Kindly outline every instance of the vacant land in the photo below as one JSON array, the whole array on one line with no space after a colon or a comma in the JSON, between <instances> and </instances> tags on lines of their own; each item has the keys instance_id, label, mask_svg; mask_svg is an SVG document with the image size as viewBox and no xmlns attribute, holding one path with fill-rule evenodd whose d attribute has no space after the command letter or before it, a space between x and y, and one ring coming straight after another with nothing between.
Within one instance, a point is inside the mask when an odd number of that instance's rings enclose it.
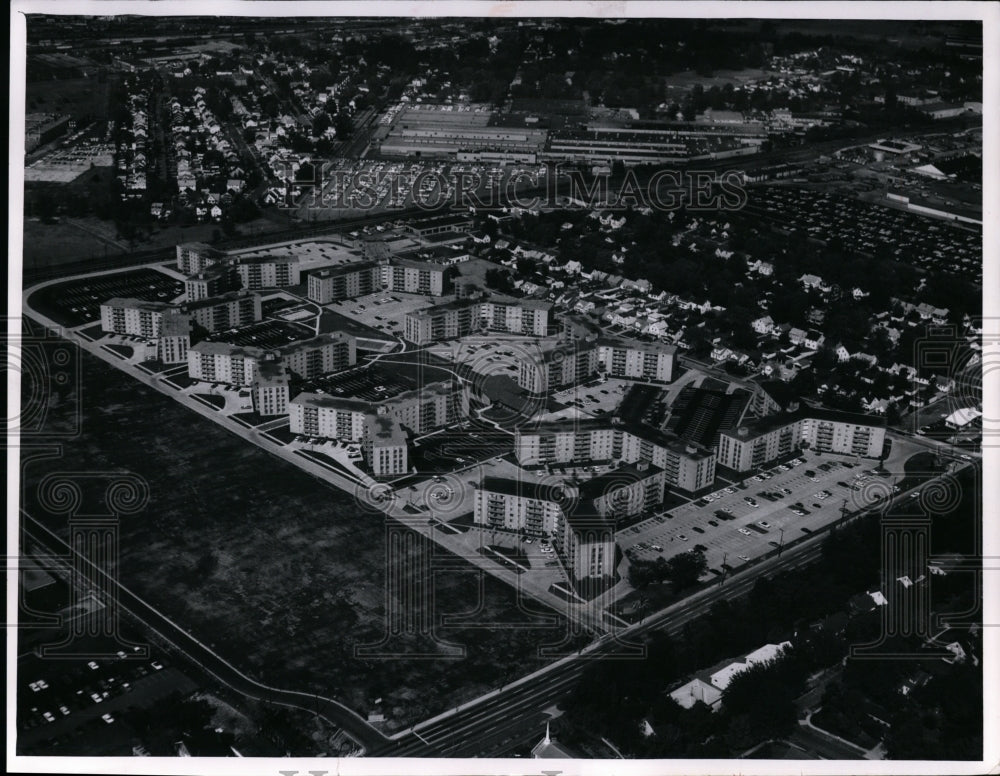
<instances>
[{"instance_id":1,"label":"vacant land","mask_svg":"<svg viewBox=\"0 0 1000 776\"><path fill-rule=\"evenodd\" d=\"M100 81L96 78L80 78L55 80L29 81L26 88L26 113L47 113L66 114L78 119L88 117L93 120L108 119L108 80Z\"/></svg>"},{"instance_id":2,"label":"vacant land","mask_svg":"<svg viewBox=\"0 0 1000 776\"><path fill-rule=\"evenodd\" d=\"M331 488L83 353L82 434L63 443L63 456L24 464L24 506L56 529L65 529L66 516L48 515L39 507L38 482L51 471L132 472L147 481L151 499L144 511L121 518L120 580L251 675L274 685L336 697L366 713L378 697L394 728L433 715L541 665L535 646L560 641L562 619L541 628L538 619L518 609L515 591L459 562L417 535L362 509L352 496ZM401 597L413 589L427 594L421 618L434 626L427 637L405 633L377 649L390 656L356 658L355 648L380 643ZM391 560L386 558L388 535L403 530L402 556ZM386 568L390 563L400 581L387 591ZM50 412L75 412L78 402L65 401ZM456 657L443 641L465 648L465 655ZM100 506L83 504L80 512L99 513ZM433 573L426 569L444 562L453 567ZM441 622L446 615L462 618L462 623ZM415 650L439 657L414 657Z\"/></svg>"},{"instance_id":3,"label":"vacant land","mask_svg":"<svg viewBox=\"0 0 1000 776\"><path fill-rule=\"evenodd\" d=\"M42 268L55 266L89 257L102 257L106 255L116 255L122 252L96 236L88 233L68 223L44 224L37 220L24 219L23 261L25 268Z\"/></svg>"}]
</instances>

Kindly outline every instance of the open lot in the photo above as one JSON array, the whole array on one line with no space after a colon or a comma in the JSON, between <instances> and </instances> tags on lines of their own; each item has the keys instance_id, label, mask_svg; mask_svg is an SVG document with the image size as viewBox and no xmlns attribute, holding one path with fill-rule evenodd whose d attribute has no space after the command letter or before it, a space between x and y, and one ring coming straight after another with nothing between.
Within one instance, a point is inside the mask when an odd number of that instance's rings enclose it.
<instances>
[{"instance_id":1,"label":"open lot","mask_svg":"<svg viewBox=\"0 0 1000 776\"><path fill-rule=\"evenodd\" d=\"M404 628L389 645L395 657L388 661L360 656L355 647L378 645L402 613L390 608L398 599L387 590L388 526L407 534L403 557L391 559L392 568L411 569L416 576L400 585L426 585L422 570L443 553L396 523L366 509L350 494L331 488L211 422L193 420L189 410L84 353L83 371L85 403L64 402L54 409L53 423L82 409L82 433L64 444L62 457L24 465L25 508L44 517L38 503L38 485L51 471L130 471L147 482L151 500L143 513L121 524L119 579L171 618L178 619L248 675L279 687L329 694L366 714L380 696L391 730L427 717L495 688L504 679L541 666L536 645L557 640L565 627L561 617L544 623L518 610L515 590L478 570L453 561L433 575L432 609L415 612L413 622L428 623L428 628ZM46 519L52 530L65 532L64 517ZM483 629L483 622L509 622L511 627ZM113 425L103 421L110 411L120 420Z\"/></svg>"},{"instance_id":2,"label":"open lot","mask_svg":"<svg viewBox=\"0 0 1000 776\"><path fill-rule=\"evenodd\" d=\"M29 303L41 312L64 326L73 327L100 320L100 304L111 297L132 297L150 301L171 302L184 292L183 282L153 268L142 268L134 270L72 280L47 286L33 293Z\"/></svg>"},{"instance_id":3,"label":"open lot","mask_svg":"<svg viewBox=\"0 0 1000 776\"><path fill-rule=\"evenodd\" d=\"M69 223L44 224L35 219L24 219L23 260L25 269L54 267L67 262L75 261L88 256L102 256L106 251L108 255L122 253L121 249Z\"/></svg>"},{"instance_id":4,"label":"open lot","mask_svg":"<svg viewBox=\"0 0 1000 776\"><path fill-rule=\"evenodd\" d=\"M470 335L456 340L434 343L426 349L437 356L457 365L463 374L467 374L472 379L496 376L507 376L516 382L520 360L525 359L538 360L542 356L538 338L496 333L487 335Z\"/></svg>"}]
</instances>

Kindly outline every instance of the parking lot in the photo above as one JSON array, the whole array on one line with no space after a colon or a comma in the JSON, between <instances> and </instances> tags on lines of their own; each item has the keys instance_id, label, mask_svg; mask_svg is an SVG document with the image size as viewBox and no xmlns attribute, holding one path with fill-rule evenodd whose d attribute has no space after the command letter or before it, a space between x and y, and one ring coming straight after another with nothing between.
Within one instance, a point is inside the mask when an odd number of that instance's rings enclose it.
<instances>
[{"instance_id":1,"label":"parking lot","mask_svg":"<svg viewBox=\"0 0 1000 776\"><path fill-rule=\"evenodd\" d=\"M604 381L594 380L553 394L548 407L555 412L545 419L552 419L584 415L594 417L611 414L615 411L633 383L612 377ZM555 409L559 405L563 405L562 409Z\"/></svg>"},{"instance_id":2,"label":"parking lot","mask_svg":"<svg viewBox=\"0 0 1000 776\"><path fill-rule=\"evenodd\" d=\"M737 568L784 544L821 529L841 517L843 505L851 512L875 502L875 498L887 496L893 485L893 478L870 474L878 462L833 454L803 453L799 458L803 463L787 466L787 472L775 467L740 484L722 487L702 499L690 502L618 533L618 541L630 558L650 560L697 548L703 549L710 569L721 570L723 559L730 568Z\"/></svg>"},{"instance_id":3,"label":"parking lot","mask_svg":"<svg viewBox=\"0 0 1000 776\"><path fill-rule=\"evenodd\" d=\"M536 338L498 334L485 335L472 335L451 341L436 343L428 348L431 353L458 365L463 371L482 376L500 375L507 376L516 381L521 358L539 359L541 352Z\"/></svg>"},{"instance_id":4,"label":"parking lot","mask_svg":"<svg viewBox=\"0 0 1000 776\"><path fill-rule=\"evenodd\" d=\"M446 430L422 438L414 449L411 462L420 472L437 474L465 468L471 463L483 461L511 452L511 436L502 432L478 431L454 431Z\"/></svg>"},{"instance_id":5,"label":"parking lot","mask_svg":"<svg viewBox=\"0 0 1000 776\"><path fill-rule=\"evenodd\" d=\"M308 327L298 323L274 320L265 320L239 329L232 329L214 333L205 339L214 342L224 342L244 347L253 346L268 349L278 348L300 340L308 339L313 336L313 331Z\"/></svg>"},{"instance_id":6,"label":"parking lot","mask_svg":"<svg viewBox=\"0 0 1000 776\"><path fill-rule=\"evenodd\" d=\"M73 327L100 321L100 304L114 297L136 298L148 301L171 302L184 293L184 282L152 268L142 268L124 272L77 279L48 286L33 293L29 304L40 312L67 327Z\"/></svg>"},{"instance_id":7,"label":"parking lot","mask_svg":"<svg viewBox=\"0 0 1000 776\"><path fill-rule=\"evenodd\" d=\"M90 729L91 734L106 735L121 722L117 714L129 707L141 707L172 692L194 689L194 683L171 667L162 659L141 657L139 650L123 649L117 659L85 660L43 660L31 655L21 658L18 667L18 739L21 746L41 741L62 740L78 734L81 729Z\"/></svg>"},{"instance_id":8,"label":"parking lot","mask_svg":"<svg viewBox=\"0 0 1000 776\"><path fill-rule=\"evenodd\" d=\"M316 378L305 384L302 390L311 391L321 391L332 395L372 402L383 401L405 392L436 382L453 379L451 373L430 364L401 363L393 362L376 362L364 368L360 368Z\"/></svg>"},{"instance_id":9,"label":"parking lot","mask_svg":"<svg viewBox=\"0 0 1000 776\"><path fill-rule=\"evenodd\" d=\"M242 258L274 257L283 256L292 253L298 257L303 264L320 264L334 266L361 261L361 255L359 251L350 247L341 241L339 237L333 236L328 239L317 239L276 244L248 250L235 252Z\"/></svg>"},{"instance_id":10,"label":"parking lot","mask_svg":"<svg viewBox=\"0 0 1000 776\"><path fill-rule=\"evenodd\" d=\"M429 307L434 303L431 297L422 295L382 291L349 300L336 301L324 306L329 310L357 321L367 327L396 336L402 336L404 332L404 320L407 313Z\"/></svg>"}]
</instances>

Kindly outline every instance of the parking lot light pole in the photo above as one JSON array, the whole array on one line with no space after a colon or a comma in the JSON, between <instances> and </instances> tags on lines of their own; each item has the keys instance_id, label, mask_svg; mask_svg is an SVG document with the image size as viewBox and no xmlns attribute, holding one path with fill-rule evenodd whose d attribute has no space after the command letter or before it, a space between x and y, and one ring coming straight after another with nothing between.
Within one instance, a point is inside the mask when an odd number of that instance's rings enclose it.
<instances>
[{"instance_id":1,"label":"parking lot light pole","mask_svg":"<svg viewBox=\"0 0 1000 776\"><path fill-rule=\"evenodd\" d=\"M722 574L720 578L720 586L724 583L727 573L727 565L728 553L724 551L724 555L722 565Z\"/></svg>"},{"instance_id":2,"label":"parking lot light pole","mask_svg":"<svg viewBox=\"0 0 1000 776\"><path fill-rule=\"evenodd\" d=\"M777 556L780 557L782 552L783 544L783 539L784 529L780 527L779 532L779 543Z\"/></svg>"}]
</instances>

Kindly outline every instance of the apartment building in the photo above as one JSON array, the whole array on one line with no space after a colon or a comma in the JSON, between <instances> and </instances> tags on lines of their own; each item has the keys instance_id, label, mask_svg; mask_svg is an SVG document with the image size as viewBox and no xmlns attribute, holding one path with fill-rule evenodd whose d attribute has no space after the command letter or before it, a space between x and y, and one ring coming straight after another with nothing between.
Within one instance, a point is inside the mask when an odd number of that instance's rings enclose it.
<instances>
[{"instance_id":1,"label":"apartment building","mask_svg":"<svg viewBox=\"0 0 1000 776\"><path fill-rule=\"evenodd\" d=\"M382 266L373 260L317 270L309 275L307 281L307 295L310 300L322 304L328 304L334 301L351 299L373 293L382 288Z\"/></svg>"},{"instance_id":2,"label":"apartment building","mask_svg":"<svg viewBox=\"0 0 1000 776\"><path fill-rule=\"evenodd\" d=\"M717 460L719 464L739 472L748 472L805 447L820 452L830 452L877 459L882 453L885 440L884 420L877 417L791 404L788 412L767 416L720 433Z\"/></svg>"},{"instance_id":3,"label":"apartment building","mask_svg":"<svg viewBox=\"0 0 1000 776\"><path fill-rule=\"evenodd\" d=\"M302 392L289 402L290 432L315 437L346 440L356 442L363 440L366 416L373 410L371 403L359 399L331 396L326 394Z\"/></svg>"},{"instance_id":4,"label":"apartment building","mask_svg":"<svg viewBox=\"0 0 1000 776\"><path fill-rule=\"evenodd\" d=\"M665 485L688 492L694 492L714 483L716 457L711 451L698 445L672 437L656 429L639 424L623 424L614 419L565 419L540 423L533 429L516 431L515 436L515 454L521 466L545 466L574 463L577 467L589 462L602 463L617 461L627 464L645 462L663 471Z\"/></svg>"},{"instance_id":5,"label":"apartment building","mask_svg":"<svg viewBox=\"0 0 1000 776\"><path fill-rule=\"evenodd\" d=\"M163 314L176 308L169 303L129 298L113 297L100 305L102 331L151 339L158 338Z\"/></svg>"},{"instance_id":6,"label":"apartment building","mask_svg":"<svg viewBox=\"0 0 1000 776\"><path fill-rule=\"evenodd\" d=\"M398 420L388 413L368 414L365 419L362 448L365 459L374 476L379 477L399 476L408 473L407 436Z\"/></svg>"},{"instance_id":7,"label":"apartment building","mask_svg":"<svg viewBox=\"0 0 1000 776\"><path fill-rule=\"evenodd\" d=\"M221 295L201 299L181 305L180 309L189 315L192 321L210 332L214 332L247 326L262 319L261 297L257 293L246 291L231 291Z\"/></svg>"},{"instance_id":8,"label":"apartment building","mask_svg":"<svg viewBox=\"0 0 1000 776\"><path fill-rule=\"evenodd\" d=\"M597 347L595 343L579 340L566 340L556 343L547 343L535 354L524 354L519 358L517 382L521 388L536 395L551 394L567 386L584 382L596 373L599 364Z\"/></svg>"},{"instance_id":9,"label":"apartment building","mask_svg":"<svg viewBox=\"0 0 1000 776\"><path fill-rule=\"evenodd\" d=\"M221 342L199 342L188 350L188 374L193 379L246 386L253 384L259 363L267 360L281 363L293 373L305 379L344 370L356 364L356 339L339 331L322 335L272 350L249 346L239 346Z\"/></svg>"},{"instance_id":10,"label":"apartment building","mask_svg":"<svg viewBox=\"0 0 1000 776\"><path fill-rule=\"evenodd\" d=\"M226 252L217 249L207 244L198 242L189 242L176 245L177 270L187 276L201 272L211 265L222 260L227 256Z\"/></svg>"},{"instance_id":11,"label":"apartment building","mask_svg":"<svg viewBox=\"0 0 1000 776\"><path fill-rule=\"evenodd\" d=\"M290 255L284 256L257 256L241 258L237 267L242 287L247 289L254 290L294 286L299 285L301 281L301 269L299 257Z\"/></svg>"},{"instance_id":12,"label":"apartment building","mask_svg":"<svg viewBox=\"0 0 1000 776\"><path fill-rule=\"evenodd\" d=\"M562 556L564 565L574 579L615 577L616 545L614 527L608 519L584 506L571 511L566 517L561 535L557 536L555 546Z\"/></svg>"},{"instance_id":13,"label":"apartment building","mask_svg":"<svg viewBox=\"0 0 1000 776\"><path fill-rule=\"evenodd\" d=\"M552 304L544 301L495 295L485 298L463 298L406 314L404 321L404 337L417 345L464 336L480 330L543 337L549 333L549 320Z\"/></svg>"},{"instance_id":14,"label":"apartment building","mask_svg":"<svg viewBox=\"0 0 1000 776\"><path fill-rule=\"evenodd\" d=\"M454 339L469 334L476 330L478 306L478 300L463 298L429 308L410 312L404 317L404 339L421 346L436 341Z\"/></svg>"},{"instance_id":15,"label":"apartment building","mask_svg":"<svg viewBox=\"0 0 1000 776\"><path fill-rule=\"evenodd\" d=\"M191 321L190 316L178 310L169 310L162 315L157 343L157 358L165 364L177 364L186 363L191 334Z\"/></svg>"},{"instance_id":16,"label":"apartment building","mask_svg":"<svg viewBox=\"0 0 1000 776\"><path fill-rule=\"evenodd\" d=\"M251 393L254 411L263 416L283 416L288 414L289 394L289 388L291 373L287 366L279 360L273 360L265 358L256 363L256 369L251 387Z\"/></svg>"},{"instance_id":17,"label":"apartment building","mask_svg":"<svg viewBox=\"0 0 1000 776\"><path fill-rule=\"evenodd\" d=\"M666 474L663 469L640 460L620 467L581 483L579 487L579 497L591 503L598 514L614 522L648 510L653 510L661 506L665 494Z\"/></svg>"},{"instance_id":18,"label":"apartment building","mask_svg":"<svg viewBox=\"0 0 1000 776\"><path fill-rule=\"evenodd\" d=\"M396 257L392 257L383 267L382 283L389 291L437 296L443 296L450 293L452 283L448 265Z\"/></svg>"},{"instance_id":19,"label":"apartment building","mask_svg":"<svg viewBox=\"0 0 1000 776\"><path fill-rule=\"evenodd\" d=\"M237 290L241 287L241 283L238 271L235 267L227 263L217 263L188 276L185 280L185 296L187 301L192 302L221 295L230 291Z\"/></svg>"},{"instance_id":20,"label":"apartment building","mask_svg":"<svg viewBox=\"0 0 1000 776\"><path fill-rule=\"evenodd\" d=\"M534 536L550 538L563 559L564 565L575 579L614 576L616 548L613 524L590 504L563 498L560 489L543 486L533 482L497 477L485 477L475 493L473 522L485 528L521 532Z\"/></svg>"},{"instance_id":21,"label":"apartment building","mask_svg":"<svg viewBox=\"0 0 1000 776\"><path fill-rule=\"evenodd\" d=\"M673 375L676 347L658 342L645 342L620 338L602 337L598 339L598 358L599 368L610 376L619 378L661 382L671 382Z\"/></svg>"},{"instance_id":22,"label":"apartment building","mask_svg":"<svg viewBox=\"0 0 1000 776\"><path fill-rule=\"evenodd\" d=\"M362 441L366 416L384 413L390 416L410 433L417 435L452 425L468 412L467 396L458 385L448 381L440 381L384 399L377 403L353 398L306 392L301 393L292 400L289 407L290 427L292 432L305 435Z\"/></svg>"}]
</instances>

